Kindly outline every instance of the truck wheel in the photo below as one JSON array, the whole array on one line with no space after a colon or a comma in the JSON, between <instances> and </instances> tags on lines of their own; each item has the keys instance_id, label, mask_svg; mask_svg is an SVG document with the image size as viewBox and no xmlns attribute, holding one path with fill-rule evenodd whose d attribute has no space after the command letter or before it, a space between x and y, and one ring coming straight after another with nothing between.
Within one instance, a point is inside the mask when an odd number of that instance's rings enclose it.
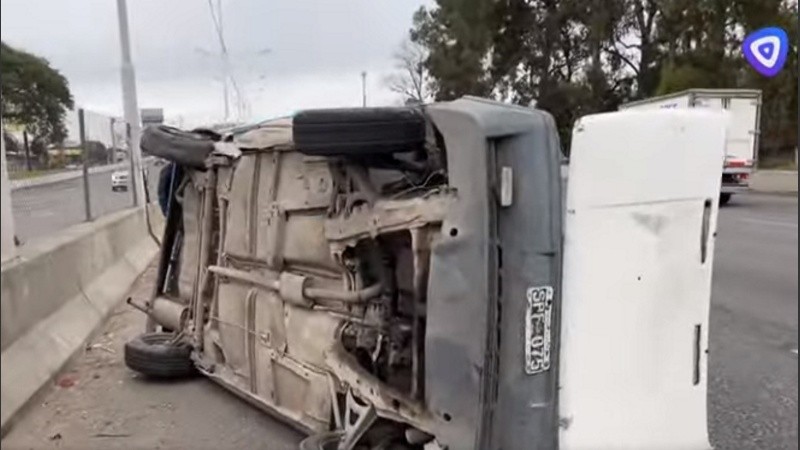
<instances>
[{"instance_id":1,"label":"truck wheel","mask_svg":"<svg viewBox=\"0 0 800 450\"><path fill-rule=\"evenodd\" d=\"M362 157L411 151L423 148L426 138L426 119L421 109L409 107L386 107L384 108L359 108L325 109L301 111L293 117L293 139L296 147L301 153L318 156L339 156Z\"/></svg>"},{"instance_id":2,"label":"truck wheel","mask_svg":"<svg viewBox=\"0 0 800 450\"><path fill-rule=\"evenodd\" d=\"M728 204L732 196L732 194L728 193L721 193L720 196L719 203L720 205L724 205Z\"/></svg>"},{"instance_id":3,"label":"truck wheel","mask_svg":"<svg viewBox=\"0 0 800 450\"><path fill-rule=\"evenodd\" d=\"M155 332L141 334L124 345L124 358L127 367L146 376L157 378L183 378L191 376L197 373L193 362L190 357L192 349L188 343L172 343L175 334Z\"/></svg>"}]
</instances>

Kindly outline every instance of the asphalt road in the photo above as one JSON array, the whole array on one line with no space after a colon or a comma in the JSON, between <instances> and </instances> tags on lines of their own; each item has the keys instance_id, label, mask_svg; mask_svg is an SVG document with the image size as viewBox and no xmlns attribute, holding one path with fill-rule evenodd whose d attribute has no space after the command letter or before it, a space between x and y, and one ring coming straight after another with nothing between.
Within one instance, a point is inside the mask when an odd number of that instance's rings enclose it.
<instances>
[{"instance_id":1,"label":"asphalt road","mask_svg":"<svg viewBox=\"0 0 800 450\"><path fill-rule=\"evenodd\" d=\"M709 381L709 426L712 443L717 450L797 449L798 302L797 197L745 195L737 197L721 211L715 262L711 315ZM245 448L294 449L301 436L203 378L173 383L145 382L125 368L121 358L122 343L142 330L144 321L141 314L122 305L84 352L29 408L2 442L2 449L76 448L109 449L138 448ZM154 273L152 267L134 288L132 296L147 298Z\"/></svg>"},{"instance_id":2,"label":"asphalt road","mask_svg":"<svg viewBox=\"0 0 800 450\"><path fill-rule=\"evenodd\" d=\"M16 235L22 243L57 232L65 228L86 221L83 177L49 184L13 190L11 196ZM89 174L89 185L91 216L95 218L131 207L133 203L133 195L130 189L126 192L112 192L111 187L111 172ZM150 188L151 198L155 199L158 169L150 162L148 184Z\"/></svg>"},{"instance_id":3,"label":"asphalt road","mask_svg":"<svg viewBox=\"0 0 800 450\"><path fill-rule=\"evenodd\" d=\"M798 449L798 216L798 197L743 195L734 197L729 205L721 209L717 245L715 253L710 333L709 378L709 423L712 441L718 449Z\"/></svg>"}]
</instances>

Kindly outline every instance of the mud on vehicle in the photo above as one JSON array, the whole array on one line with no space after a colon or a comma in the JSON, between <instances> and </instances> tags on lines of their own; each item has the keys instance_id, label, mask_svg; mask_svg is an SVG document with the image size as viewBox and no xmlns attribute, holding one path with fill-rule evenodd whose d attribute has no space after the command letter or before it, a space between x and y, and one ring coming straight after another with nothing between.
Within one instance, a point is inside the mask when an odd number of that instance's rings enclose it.
<instances>
[{"instance_id":1,"label":"mud on vehicle","mask_svg":"<svg viewBox=\"0 0 800 450\"><path fill-rule=\"evenodd\" d=\"M557 286L560 251L559 147L552 118L545 112L468 98L458 101L424 107L311 110L224 135L201 131L185 132L167 127L147 128L142 139L143 150L181 165L180 179L172 181L157 281L152 299L130 301L149 315L148 333L127 344L125 357L129 368L154 377L186 376L196 370L258 406L311 435L301 448L421 448L435 439L445 448L487 447L493 422L506 420L484 405L515 402L513 392L504 400L498 396L500 365L517 366L511 373L545 369L556 361L542 348L526 370L518 357L503 359L501 354L522 347L522 322L500 329L501 318L525 315L524 304L499 308L502 295L523 295L528 286ZM538 393L546 404L554 383L545 372L534 384L516 388ZM527 199L524 207L511 203L509 179L513 167L524 167L529 176L515 180L513 195ZM546 407L524 428L555 431ZM503 265L534 263L538 269L503 278ZM558 299L549 297L548 312Z\"/></svg>"}]
</instances>

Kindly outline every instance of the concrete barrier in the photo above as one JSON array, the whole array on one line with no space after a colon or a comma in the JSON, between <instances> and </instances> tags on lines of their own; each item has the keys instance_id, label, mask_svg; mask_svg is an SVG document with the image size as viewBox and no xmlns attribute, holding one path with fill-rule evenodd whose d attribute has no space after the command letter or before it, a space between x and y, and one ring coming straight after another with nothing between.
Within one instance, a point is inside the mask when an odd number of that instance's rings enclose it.
<instances>
[{"instance_id":1,"label":"concrete barrier","mask_svg":"<svg viewBox=\"0 0 800 450\"><path fill-rule=\"evenodd\" d=\"M158 252L158 248L148 233L144 208L136 208L103 217L93 222L77 225L56 236L39 240L21 248L16 257L2 264L0 327L3 372L0 434L4 435L16 414L63 366L84 344L90 335L125 294ZM156 235L160 237L164 219L157 207L150 205L150 220Z\"/></svg>"},{"instance_id":2,"label":"concrete barrier","mask_svg":"<svg viewBox=\"0 0 800 450\"><path fill-rule=\"evenodd\" d=\"M759 170L754 172L750 181L750 186L752 190L757 192L795 194L798 192L798 172L789 170Z\"/></svg>"}]
</instances>

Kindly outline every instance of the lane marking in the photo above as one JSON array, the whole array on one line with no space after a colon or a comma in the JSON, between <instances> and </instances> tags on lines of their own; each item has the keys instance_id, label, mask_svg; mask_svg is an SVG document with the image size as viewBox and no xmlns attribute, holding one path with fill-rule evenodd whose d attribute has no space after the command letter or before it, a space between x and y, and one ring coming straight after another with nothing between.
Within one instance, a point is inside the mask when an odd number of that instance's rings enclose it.
<instances>
[{"instance_id":1,"label":"lane marking","mask_svg":"<svg viewBox=\"0 0 800 450\"><path fill-rule=\"evenodd\" d=\"M740 218L740 221L748 222L756 224L765 225L793 228L797 229L799 224L794 223L778 221L762 220L758 219Z\"/></svg>"},{"instance_id":2,"label":"lane marking","mask_svg":"<svg viewBox=\"0 0 800 450\"><path fill-rule=\"evenodd\" d=\"M797 355L798 355L798 349L792 349L791 352Z\"/></svg>"}]
</instances>

